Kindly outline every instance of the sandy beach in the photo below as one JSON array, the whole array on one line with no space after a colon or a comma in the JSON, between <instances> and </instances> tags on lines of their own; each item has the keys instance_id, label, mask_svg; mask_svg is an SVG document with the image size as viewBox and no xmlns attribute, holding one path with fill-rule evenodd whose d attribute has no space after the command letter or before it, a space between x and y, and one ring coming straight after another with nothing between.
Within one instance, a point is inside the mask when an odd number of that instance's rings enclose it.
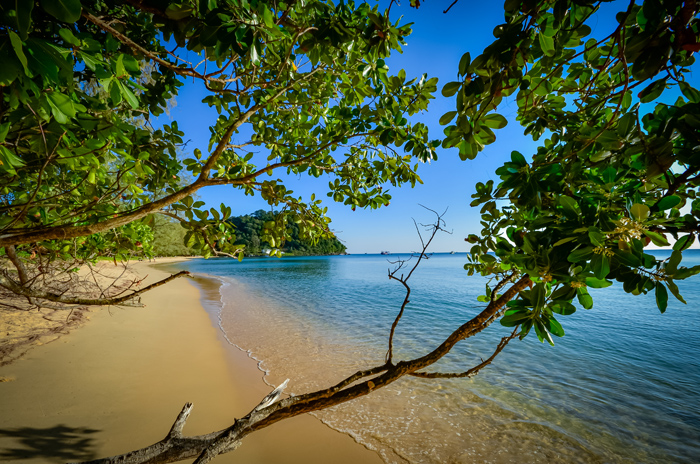
<instances>
[{"instance_id":1,"label":"sandy beach","mask_svg":"<svg viewBox=\"0 0 700 464\"><path fill-rule=\"evenodd\" d=\"M191 402L195 405L184 431L191 436L224 428L249 411L271 388L264 383L255 362L244 353L226 344L212 317L204 308L201 299L207 291L207 283L182 278L143 295L144 308L113 307L96 309L84 316L89 320L82 326L50 343L35 347L14 363L0 369L0 439L0 461L28 463L79 461L118 454L151 444L164 437L184 403ZM222 463L381 463L379 456L356 442L350 437L329 428L312 416L306 415L281 422L247 437L239 449L214 461ZM144 286L163 278L168 274L145 263L135 263L134 270L141 275L149 274Z\"/></svg>"}]
</instances>

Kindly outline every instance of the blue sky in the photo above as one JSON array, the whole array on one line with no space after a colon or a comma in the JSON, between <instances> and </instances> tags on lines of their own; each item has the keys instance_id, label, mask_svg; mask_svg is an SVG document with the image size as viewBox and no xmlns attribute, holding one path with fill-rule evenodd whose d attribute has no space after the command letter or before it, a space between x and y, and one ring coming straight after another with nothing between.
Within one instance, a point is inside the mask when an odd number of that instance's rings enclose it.
<instances>
[{"instance_id":1,"label":"blue sky","mask_svg":"<svg viewBox=\"0 0 700 464\"><path fill-rule=\"evenodd\" d=\"M432 252L467 251L469 246L463 238L480 230L478 209L469 207L475 183L498 179L494 172L514 149L529 157L539 144L522 135L522 129L514 120L516 108L514 103L505 102L498 111L511 121L506 128L496 132L497 140L472 161L460 161L456 149L438 150L438 160L429 164L421 165L418 172L425 184L414 187L391 188L392 199L389 207L373 210L351 209L326 197L328 178L297 178L289 180L288 187L307 199L313 193L322 198L332 220L331 227L348 248L348 253L377 253L381 250L404 252L416 250L421 245L412 220L424 223L432 221L434 216L420 205L442 212L446 210L446 227L453 234L439 234L431 248ZM438 90L446 83L457 79L457 65L462 55L468 50L474 58L493 40L492 28L504 22L502 2L478 2L463 0L455 5L448 14L441 13L451 2L426 1L418 10L410 8L408 0L403 0L400 5L393 5L391 13L393 22L403 15L403 23L413 22L413 34L409 37L403 54L396 53L388 62L392 75L405 68L407 75L415 77L424 73L439 78ZM181 92L176 107L172 109L171 116L185 133L185 140L191 139L186 151L199 148L206 153L209 136L208 126L216 117L216 113L201 103L202 95L191 85L186 85ZM234 215L248 214L258 209L270 209L262 199L246 196L230 187L200 189L199 196L210 207L217 207L223 202L232 208ZM441 115L454 109L454 98L443 98L439 92L427 111L412 118L428 125L431 139L441 138L443 128L437 123ZM614 13L626 8L627 2L617 2L606 5L591 25L595 37L609 32L615 27Z\"/></svg>"}]
</instances>

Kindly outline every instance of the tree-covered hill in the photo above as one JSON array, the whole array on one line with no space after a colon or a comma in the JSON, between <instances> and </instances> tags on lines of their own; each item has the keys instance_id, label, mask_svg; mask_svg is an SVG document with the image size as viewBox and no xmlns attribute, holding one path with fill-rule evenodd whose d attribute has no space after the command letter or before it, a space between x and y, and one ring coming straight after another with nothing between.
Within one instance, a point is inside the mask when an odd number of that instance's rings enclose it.
<instances>
[{"instance_id":1,"label":"tree-covered hill","mask_svg":"<svg viewBox=\"0 0 700 464\"><path fill-rule=\"evenodd\" d=\"M273 244L269 242L268 231L280 218L278 213L259 210L252 214L229 218L229 222L235 225L236 245L245 245L245 255L254 255L263 254L265 249L280 248L285 254L309 255L343 254L347 248L336 237L328 238L321 238L314 242L310 239L302 237L299 228L295 223L287 223L286 228L286 240L281 246L277 243Z\"/></svg>"}]
</instances>

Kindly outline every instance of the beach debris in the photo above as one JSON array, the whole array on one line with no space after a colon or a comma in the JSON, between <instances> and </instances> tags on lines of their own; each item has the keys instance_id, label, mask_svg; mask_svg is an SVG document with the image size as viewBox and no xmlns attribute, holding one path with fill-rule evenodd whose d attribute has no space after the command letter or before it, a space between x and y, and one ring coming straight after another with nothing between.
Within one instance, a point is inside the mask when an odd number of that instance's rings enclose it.
<instances>
[{"instance_id":1,"label":"beach debris","mask_svg":"<svg viewBox=\"0 0 700 464\"><path fill-rule=\"evenodd\" d=\"M285 381L276 388L269 394L262 399L259 405L255 407L254 411L258 411L266 407L271 405L280 399L281 395L283 391L286 387L290 379L286 379Z\"/></svg>"}]
</instances>

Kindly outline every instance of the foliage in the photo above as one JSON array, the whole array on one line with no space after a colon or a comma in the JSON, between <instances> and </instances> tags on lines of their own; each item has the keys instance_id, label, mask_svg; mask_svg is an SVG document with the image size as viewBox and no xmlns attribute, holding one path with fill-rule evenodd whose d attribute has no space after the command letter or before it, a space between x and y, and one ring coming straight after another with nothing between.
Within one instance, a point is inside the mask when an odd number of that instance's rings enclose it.
<instances>
[{"instance_id":1,"label":"foliage","mask_svg":"<svg viewBox=\"0 0 700 464\"><path fill-rule=\"evenodd\" d=\"M520 293L500 322L507 327L521 326L523 338L534 327L539 339L553 343L550 335L563 336L565 331L554 316L574 313L573 299L588 310L594 305L587 288L603 288L618 280L628 294L654 292L661 313L667 308L669 292L685 304L675 282L698 273L700 268L680 266L683 251L693 244L700 229L700 201L696 195L700 177L700 93L684 79L700 48L698 11L700 7L695 1L649 0L638 6L633 0L617 17L618 26L604 38L592 38L590 23L601 3L587 0L528 1L510 0L505 2L505 23L494 28L495 41L473 60L468 52L459 60L459 80L444 85L442 95L456 95L456 109L441 117L447 136L442 146L458 146L463 159L472 158L496 138L494 131L506 125L506 118L495 112L506 97L512 96L517 104L517 120L533 138L544 142L529 159L516 151L496 172L501 182L477 183L471 206L481 206L481 234L466 238L473 245L466 269L487 276L529 275L535 286ZM648 245L668 246L674 240L672 257L662 260L644 251ZM492 289L487 285L483 301L490 300Z\"/></svg>"},{"instance_id":2,"label":"foliage","mask_svg":"<svg viewBox=\"0 0 700 464\"><path fill-rule=\"evenodd\" d=\"M259 255L264 253L265 249L271 250L275 247L268 240L268 231L276 227L276 221L284 220L284 216L277 213L258 210L252 214L234 217L229 219L236 229L236 238L235 245L242 245L246 255ZM315 255L338 254L343 253L346 248L336 237L319 239L314 243L300 236L299 227L293 223L285 225L285 240L282 244L275 243L284 253L299 255Z\"/></svg>"},{"instance_id":3,"label":"foliage","mask_svg":"<svg viewBox=\"0 0 700 464\"><path fill-rule=\"evenodd\" d=\"M152 252L154 256L192 256L197 254L197 251L186 246L184 242L186 231L181 225L179 221L165 217L157 216L152 227L153 231Z\"/></svg>"},{"instance_id":4,"label":"foliage","mask_svg":"<svg viewBox=\"0 0 700 464\"><path fill-rule=\"evenodd\" d=\"M428 141L426 125L408 123L409 116L426 109L437 79L408 79L404 71L391 76L384 61L393 51L400 51L411 26L391 22L387 13L365 3L338 3L329 1L279 2L224 0L196 1L111 1L52 0L17 2L0 1L0 200L0 247L17 247L22 257L39 247L55 259L91 258L109 253L125 259L147 242L157 214L167 214L187 228L183 244L205 256L236 251L229 206L206 209L191 196L200 188L228 184L244 195L259 195L280 212L280 219L268 233L272 246L284 240L284 221L293 222L303 238L331 237L321 200L296 197L279 178L262 179L265 174L329 176L329 196L352 207L379 208L391 198L382 186L420 183L416 170L419 163L434 159L438 141ZM202 107L214 108L218 115L210 121L209 146L189 147L176 121L164 125L159 118L187 79L206 91Z\"/></svg>"}]
</instances>

